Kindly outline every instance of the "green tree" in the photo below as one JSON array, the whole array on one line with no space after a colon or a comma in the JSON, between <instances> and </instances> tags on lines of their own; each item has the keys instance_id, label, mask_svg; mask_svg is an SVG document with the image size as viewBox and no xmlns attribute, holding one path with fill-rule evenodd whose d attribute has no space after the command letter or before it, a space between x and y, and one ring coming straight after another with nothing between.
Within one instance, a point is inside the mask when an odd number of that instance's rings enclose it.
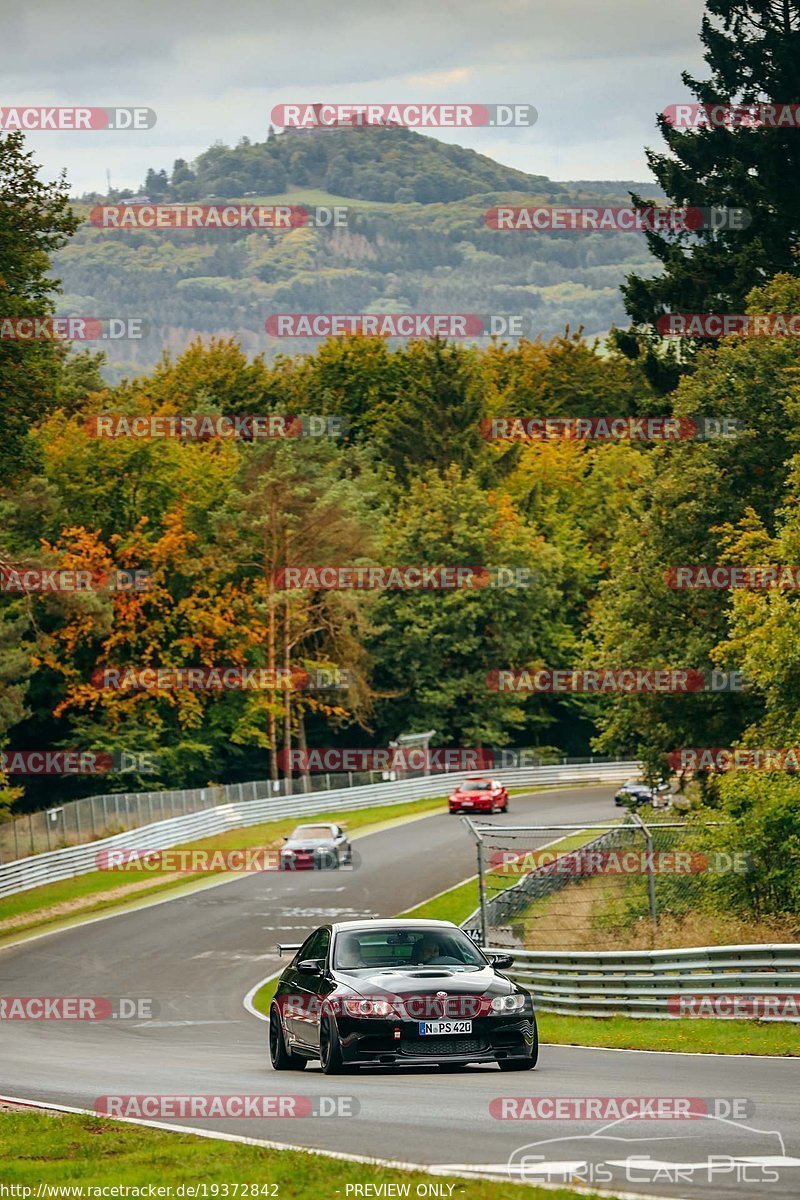
<instances>
[{"instance_id":1,"label":"green tree","mask_svg":"<svg viewBox=\"0 0 800 1200\"><path fill-rule=\"evenodd\" d=\"M648 163L660 185L674 204L701 207L744 208L753 218L747 229L704 229L676 236L655 231L646 233L649 248L665 269L654 279L631 274L623 290L626 308L636 325L654 324L664 312L739 312L750 289L780 272L799 274L797 214L800 210L800 142L795 128L714 127L683 131L671 125L662 113L657 121L669 153L647 152ZM800 4L794 0L707 0L701 36L711 77L700 82L684 71L682 78L701 104L792 103L800 92Z\"/></svg>"},{"instance_id":2,"label":"green tree","mask_svg":"<svg viewBox=\"0 0 800 1200\"><path fill-rule=\"evenodd\" d=\"M23 134L9 133L0 137L0 316L5 317L46 316L54 311L53 293L59 290L59 281L50 275L52 254L68 240L80 223L69 207L64 175L55 183L42 183L32 153L25 151ZM34 466L29 435L32 426L55 405L61 358L54 342L2 339L0 343L0 480L7 485Z\"/></svg>"}]
</instances>

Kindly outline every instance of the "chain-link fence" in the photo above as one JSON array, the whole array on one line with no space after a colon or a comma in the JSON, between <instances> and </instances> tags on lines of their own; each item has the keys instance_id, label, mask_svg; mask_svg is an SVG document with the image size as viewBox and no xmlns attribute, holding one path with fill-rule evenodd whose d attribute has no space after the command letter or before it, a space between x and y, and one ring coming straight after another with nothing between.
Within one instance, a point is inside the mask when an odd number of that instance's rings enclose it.
<instances>
[{"instance_id":1,"label":"chain-link fence","mask_svg":"<svg viewBox=\"0 0 800 1200\"><path fill-rule=\"evenodd\" d=\"M290 779L252 781L193 789L130 793L118 792L71 801L48 809L22 815L0 824L0 864L32 855L88 842L158 821L208 809L224 804L267 799L273 797L309 794L388 781L423 777L424 771L374 771L312 773ZM572 758L527 754L525 766L579 765L612 761L604 758ZM439 770L429 774L445 774Z\"/></svg>"},{"instance_id":2,"label":"chain-link fence","mask_svg":"<svg viewBox=\"0 0 800 1200\"><path fill-rule=\"evenodd\" d=\"M504 826L466 822L477 842L480 908L466 924L479 930L484 944L534 950L611 950L621 947L646 949L658 945L662 922L672 929L689 915L704 909L724 872L748 869L747 857L713 850L713 826L677 820L668 812L649 816L646 823L634 812L617 821L592 825Z\"/></svg>"},{"instance_id":3,"label":"chain-link fence","mask_svg":"<svg viewBox=\"0 0 800 1200\"><path fill-rule=\"evenodd\" d=\"M293 781L290 788L284 779L275 784L269 780L159 792L115 793L93 796L17 817L0 825L0 863L47 851L84 843L165 819L205 810L225 803L259 800L277 796L327 791L333 789L379 782L383 777L382 772L353 772L349 773L313 775Z\"/></svg>"}]
</instances>

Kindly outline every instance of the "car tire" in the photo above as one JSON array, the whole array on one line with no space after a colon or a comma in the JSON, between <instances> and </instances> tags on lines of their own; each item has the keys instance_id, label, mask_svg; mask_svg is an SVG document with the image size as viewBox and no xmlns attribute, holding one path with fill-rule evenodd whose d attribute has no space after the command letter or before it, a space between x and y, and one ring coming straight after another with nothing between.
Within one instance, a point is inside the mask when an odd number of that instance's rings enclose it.
<instances>
[{"instance_id":1,"label":"car tire","mask_svg":"<svg viewBox=\"0 0 800 1200\"><path fill-rule=\"evenodd\" d=\"M335 1020L332 1015L325 1013L322 1018L320 1026L320 1059L322 1072L327 1075L344 1074L344 1067L341 1045Z\"/></svg>"},{"instance_id":2,"label":"car tire","mask_svg":"<svg viewBox=\"0 0 800 1200\"><path fill-rule=\"evenodd\" d=\"M285 1070L304 1070L307 1060L303 1057L292 1053L287 1050L281 1021L277 1006L273 1004L270 1010L269 1050L273 1069L278 1071Z\"/></svg>"},{"instance_id":3,"label":"car tire","mask_svg":"<svg viewBox=\"0 0 800 1200\"><path fill-rule=\"evenodd\" d=\"M531 1052L529 1056L499 1060L498 1065L502 1071L517 1071L530 1070L536 1067L538 1060L538 1028L535 1017L533 1018L534 1030L534 1037Z\"/></svg>"}]
</instances>

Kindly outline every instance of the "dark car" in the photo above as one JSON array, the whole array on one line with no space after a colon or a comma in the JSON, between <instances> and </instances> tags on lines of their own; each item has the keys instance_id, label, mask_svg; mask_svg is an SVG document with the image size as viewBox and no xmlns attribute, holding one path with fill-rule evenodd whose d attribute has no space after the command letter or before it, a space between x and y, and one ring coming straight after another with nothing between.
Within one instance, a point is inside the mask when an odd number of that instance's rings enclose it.
<instances>
[{"instance_id":1,"label":"dark car","mask_svg":"<svg viewBox=\"0 0 800 1200\"><path fill-rule=\"evenodd\" d=\"M284 839L284 844L280 852L280 865L282 870L324 869L335 869L352 863L352 848L344 829L336 824L316 823L297 826L291 835Z\"/></svg>"},{"instance_id":2,"label":"dark car","mask_svg":"<svg viewBox=\"0 0 800 1200\"><path fill-rule=\"evenodd\" d=\"M670 806L671 800L671 788L669 783L662 778L650 782L644 781L629 781L625 783L615 796L615 804L618 806L637 807L643 804L652 804L654 808Z\"/></svg>"},{"instance_id":3,"label":"dark car","mask_svg":"<svg viewBox=\"0 0 800 1200\"><path fill-rule=\"evenodd\" d=\"M652 797L652 788L644 781L627 781L614 796L615 806L637 807L651 802Z\"/></svg>"},{"instance_id":4,"label":"dark car","mask_svg":"<svg viewBox=\"0 0 800 1200\"><path fill-rule=\"evenodd\" d=\"M538 1033L531 994L499 972L513 963L512 956L485 954L464 931L447 921L376 919L327 924L316 929L301 946L281 946L297 952L280 978L270 1012L270 1056L275 1070L303 1069L309 1060L320 1060L324 1074L335 1074L356 1066L463 1066L470 1063L496 1062L502 1070L527 1070L537 1065Z\"/></svg>"},{"instance_id":5,"label":"dark car","mask_svg":"<svg viewBox=\"0 0 800 1200\"><path fill-rule=\"evenodd\" d=\"M497 811L508 812L508 791L502 783L483 777L468 777L465 782L454 789L448 800L450 814L477 812L485 812L492 813Z\"/></svg>"}]
</instances>

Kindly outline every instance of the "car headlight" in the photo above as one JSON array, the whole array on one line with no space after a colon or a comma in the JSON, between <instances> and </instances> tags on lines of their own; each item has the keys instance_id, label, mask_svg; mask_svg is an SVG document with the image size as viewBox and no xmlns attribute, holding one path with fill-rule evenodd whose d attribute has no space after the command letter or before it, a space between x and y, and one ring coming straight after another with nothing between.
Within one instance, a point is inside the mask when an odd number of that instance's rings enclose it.
<instances>
[{"instance_id":1,"label":"car headlight","mask_svg":"<svg viewBox=\"0 0 800 1200\"><path fill-rule=\"evenodd\" d=\"M513 995L498 996L492 999L491 1006L492 1011L498 1013L508 1013L521 1011L525 1005L525 997L521 995L515 994Z\"/></svg>"},{"instance_id":2,"label":"car headlight","mask_svg":"<svg viewBox=\"0 0 800 1200\"><path fill-rule=\"evenodd\" d=\"M343 1006L345 1011L348 1015L356 1017L389 1017L393 1015L393 1006L389 1001L380 999L344 999Z\"/></svg>"}]
</instances>

